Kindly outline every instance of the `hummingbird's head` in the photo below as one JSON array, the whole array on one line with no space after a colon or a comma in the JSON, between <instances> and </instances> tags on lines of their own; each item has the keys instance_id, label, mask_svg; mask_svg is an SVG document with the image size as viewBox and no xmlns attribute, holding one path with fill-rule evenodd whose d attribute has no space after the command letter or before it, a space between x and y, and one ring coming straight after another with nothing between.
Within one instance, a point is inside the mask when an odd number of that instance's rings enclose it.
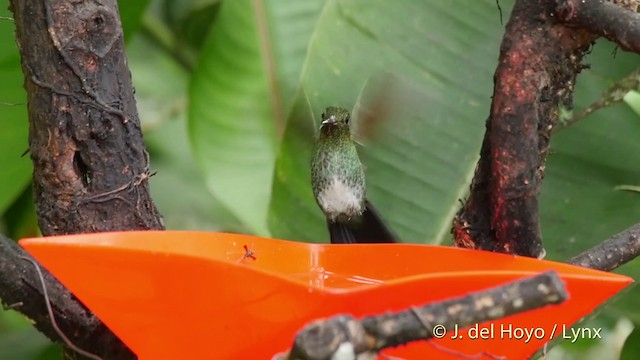
<instances>
[{"instance_id":1,"label":"hummingbird's head","mask_svg":"<svg viewBox=\"0 0 640 360\"><path fill-rule=\"evenodd\" d=\"M327 107L322 115L321 132L327 135L332 134L338 134L349 135L349 130L350 114L348 110L344 108L340 107Z\"/></svg>"},{"instance_id":2,"label":"hummingbird's head","mask_svg":"<svg viewBox=\"0 0 640 360\"><path fill-rule=\"evenodd\" d=\"M322 115L322 126L328 125L333 126L340 126L349 125L350 118L350 114L348 110L344 108L340 107L328 107Z\"/></svg>"}]
</instances>

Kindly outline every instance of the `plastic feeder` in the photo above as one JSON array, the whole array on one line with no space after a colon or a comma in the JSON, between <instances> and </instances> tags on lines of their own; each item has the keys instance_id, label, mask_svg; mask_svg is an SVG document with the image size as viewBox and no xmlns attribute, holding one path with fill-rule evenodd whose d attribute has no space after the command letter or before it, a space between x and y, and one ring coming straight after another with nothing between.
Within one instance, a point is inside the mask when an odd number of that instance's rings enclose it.
<instances>
[{"instance_id":1,"label":"plastic feeder","mask_svg":"<svg viewBox=\"0 0 640 360\"><path fill-rule=\"evenodd\" d=\"M560 305L550 306L477 326L485 336L433 340L436 346L420 342L385 351L389 355L404 359L460 359L458 355L442 351L442 347L467 355L486 353L511 359L522 359L529 356L551 339L569 333L569 327L633 281L629 277L542 260L448 247L405 244L329 245L302 243L235 234L171 231L106 233L25 239L19 243L67 287L143 360L174 359L269 359L290 347L297 331L314 319L347 313L358 317L403 309L466 294L552 269L557 271L566 284L571 299ZM534 329L537 335L532 338L520 337L528 329ZM463 336L474 333L460 329Z\"/></svg>"}]
</instances>

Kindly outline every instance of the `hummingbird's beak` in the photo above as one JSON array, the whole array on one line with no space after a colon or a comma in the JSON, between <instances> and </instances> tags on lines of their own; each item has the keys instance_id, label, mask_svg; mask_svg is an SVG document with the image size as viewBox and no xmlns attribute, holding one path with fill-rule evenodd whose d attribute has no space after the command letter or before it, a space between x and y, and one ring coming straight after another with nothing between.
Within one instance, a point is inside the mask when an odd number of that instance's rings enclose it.
<instances>
[{"instance_id":1,"label":"hummingbird's beak","mask_svg":"<svg viewBox=\"0 0 640 360\"><path fill-rule=\"evenodd\" d=\"M331 124L335 124L336 122L336 120L335 115L332 115L332 116L325 120L320 124L324 125Z\"/></svg>"}]
</instances>

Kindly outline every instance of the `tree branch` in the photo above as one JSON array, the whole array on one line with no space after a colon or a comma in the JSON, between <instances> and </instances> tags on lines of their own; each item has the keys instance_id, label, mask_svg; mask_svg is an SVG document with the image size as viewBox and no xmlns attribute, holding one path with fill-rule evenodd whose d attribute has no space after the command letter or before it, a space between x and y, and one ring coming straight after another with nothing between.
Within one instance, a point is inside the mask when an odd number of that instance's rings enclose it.
<instances>
[{"instance_id":1,"label":"tree branch","mask_svg":"<svg viewBox=\"0 0 640 360\"><path fill-rule=\"evenodd\" d=\"M635 0L619 0L614 2L598 0L556 0L556 5L555 12L558 16L558 19L567 25L582 28L604 37L617 44L624 50L640 53L640 15L636 12L638 4Z\"/></svg>"},{"instance_id":2,"label":"tree branch","mask_svg":"<svg viewBox=\"0 0 640 360\"><path fill-rule=\"evenodd\" d=\"M557 119L557 110L560 104L570 104L573 87L577 75L583 67L580 60L597 36L587 32L558 25L553 15L553 2L549 0L516 0L501 46L499 64L494 77L495 84L490 116L488 120L477 169L472 183L470 196L453 221L454 242L457 246L537 257L545 256L542 246L538 210L538 196L542 181L549 144L550 133Z\"/></svg>"},{"instance_id":3,"label":"tree branch","mask_svg":"<svg viewBox=\"0 0 640 360\"><path fill-rule=\"evenodd\" d=\"M502 43L499 64L494 77L495 85L491 110L476 172L471 187L471 194L453 221L454 242L456 246L536 257L544 257L541 239L537 199L543 178L551 131L555 128L560 106L571 107L573 87L577 76L584 67L580 62L599 34L617 42L623 48L640 52L640 15L636 13L637 2L629 0L619 0L617 4L600 0L516 0Z\"/></svg>"},{"instance_id":4,"label":"tree branch","mask_svg":"<svg viewBox=\"0 0 640 360\"><path fill-rule=\"evenodd\" d=\"M605 271L611 271L620 266L636 258L640 253L640 224L637 224L622 232L615 235L596 246L583 252L569 260L569 263L575 265Z\"/></svg>"},{"instance_id":5,"label":"tree branch","mask_svg":"<svg viewBox=\"0 0 640 360\"><path fill-rule=\"evenodd\" d=\"M521 279L513 282L464 296L395 313L368 317L359 320L343 315L311 323L299 332L295 339L293 348L289 354L281 356L280 359L297 360L310 360L334 358L335 354L339 352L353 354L349 358L353 358L357 355L369 353L376 354L383 349L415 341L427 340L437 335L443 337L447 329L453 329L455 325L461 328L554 304L559 304L565 301L568 297L564 284L553 270L533 277Z\"/></svg>"},{"instance_id":6,"label":"tree branch","mask_svg":"<svg viewBox=\"0 0 640 360\"><path fill-rule=\"evenodd\" d=\"M12 240L0 235L0 292L0 297L5 306L23 314L33 321L36 328L52 340L63 343L62 338L53 326L46 307L46 301L42 286L46 286L48 293L48 300L52 306L55 319L60 329L69 339L75 345L83 349L100 355L105 358L118 359L135 359L135 355L114 335L80 302L46 270L42 268L44 284L32 264L21 258L30 256Z\"/></svg>"}]
</instances>

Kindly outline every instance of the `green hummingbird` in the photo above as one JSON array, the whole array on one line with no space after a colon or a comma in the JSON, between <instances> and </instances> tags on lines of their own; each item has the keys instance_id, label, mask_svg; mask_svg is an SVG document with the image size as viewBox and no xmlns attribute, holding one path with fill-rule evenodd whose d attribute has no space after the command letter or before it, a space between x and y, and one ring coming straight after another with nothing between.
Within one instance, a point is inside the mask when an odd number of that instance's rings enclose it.
<instances>
[{"instance_id":1,"label":"green hummingbird","mask_svg":"<svg viewBox=\"0 0 640 360\"><path fill-rule=\"evenodd\" d=\"M378 213L366 198L366 189L364 168L359 158L355 144L351 138L350 125L350 112L342 107L328 107L322 115L322 121L319 133L315 143L315 148L311 163L311 180L313 193L317 203L326 217L331 243L384 243L397 242L396 238L383 222Z\"/></svg>"}]
</instances>

